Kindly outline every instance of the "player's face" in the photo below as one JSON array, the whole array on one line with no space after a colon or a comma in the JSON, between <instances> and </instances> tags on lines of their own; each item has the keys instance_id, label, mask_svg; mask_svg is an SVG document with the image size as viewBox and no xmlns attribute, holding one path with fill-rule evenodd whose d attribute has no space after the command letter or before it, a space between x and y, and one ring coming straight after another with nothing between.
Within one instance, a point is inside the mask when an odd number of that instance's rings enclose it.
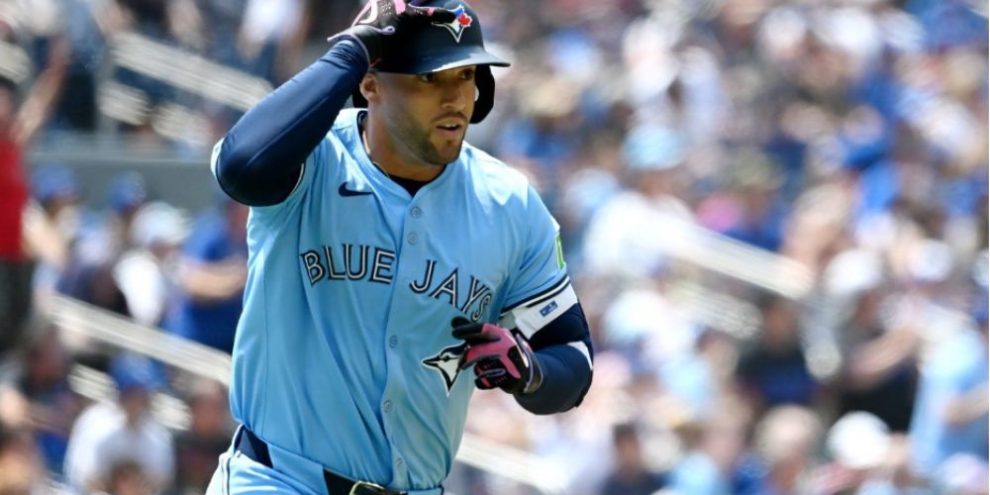
<instances>
[{"instance_id":1,"label":"player's face","mask_svg":"<svg viewBox=\"0 0 990 495\"><path fill-rule=\"evenodd\" d=\"M379 79L383 87L381 109L385 114L385 123L397 149L401 149L413 160L433 165L446 165L458 157L473 110L476 91L474 79L476 66L467 66L428 74L411 75L379 73Z\"/></svg>"}]
</instances>

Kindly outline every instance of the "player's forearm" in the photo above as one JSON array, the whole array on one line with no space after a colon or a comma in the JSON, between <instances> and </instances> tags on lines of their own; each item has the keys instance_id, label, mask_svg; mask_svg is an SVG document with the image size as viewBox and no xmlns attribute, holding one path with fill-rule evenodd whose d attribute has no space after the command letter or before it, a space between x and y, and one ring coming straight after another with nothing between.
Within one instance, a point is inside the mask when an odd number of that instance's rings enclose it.
<instances>
[{"instance_id":1,"label":"player's forearm","mask_svg":"<svg viewBox=\"0 0 990 495\"><path fill-rule=\"evenodd\" d=\"M542 374L542 382L537 390L530 394L515 396L518 403L527 410L535 414L551 414L565 411L579 404L591 383L592 371L586 358L580 351L569 345L556 345L541 349L534 353Z\"/></svg>"},{"instance_id":2,"label":"player's forearm","mask_svg":"<svg viewBox=\"0 0 990 495\"><path fill-rule=\"evenodd\" d=\"M334 45L325 55L274 91L244 115L226 135L216 160L216 175L221 186L226 193L239 202L254 206L272 205L281 202L289 195L297 182L304 161L330 129L337 115L366 72L368 65L363 50L351 41L343 41Z\"/></svg>"}]
</instances>

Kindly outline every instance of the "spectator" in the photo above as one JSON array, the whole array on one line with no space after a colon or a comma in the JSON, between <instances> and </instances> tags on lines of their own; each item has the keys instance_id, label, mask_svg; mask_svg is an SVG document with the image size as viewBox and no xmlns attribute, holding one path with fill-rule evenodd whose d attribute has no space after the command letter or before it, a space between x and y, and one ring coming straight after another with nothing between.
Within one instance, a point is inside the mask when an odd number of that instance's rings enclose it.
<instances>
[{"instance_id":1,"label":"spectator","mask_svg":"<svg viewBox=\"0 0 990 495\"><path fill-rule=\"evenodd\" d=\"M631 132L623 146L623 154L626 165L626 183L630 190L611 196L592 217L584 242L583 258L587 272L593 276L602 277L611 274L632 278L654 276L663 268L670 243L678 238L681 222L692 221L692 211L678 195L682 189L684 148L681 136L673 130L653 125L644 125Z\"/></svg>"},{"instance_id":2,"label":"spectator","mask_svg":"<svg viewBox=\"0 0 990 495\"><path fill-rule=\"evenodd\" d=\"M0 421L0 494L7 495L28 495L36 493L42 493L46 488L47 480L42 462L29 433L25 431L16 429L10 429Z\"/></svg>"},{"instance_id":3,"label":"spectator","mask_svg":"<svg viewBox=\"0 0 990 495\"><path fill-rule=\"evenodd\" d=\"M76 257L72 249L80 230L81 217L83 216L79 186L74 172L66 166L58 163L45 163L39 165L32 174L32 193L38 204L38 209L29 209L25 226L28 231L29 243L39 260L34 277L34 291L44 303L55 291L60 279Z\"/></svg>"},{"instance_id":4,"label":"spectator","mask_svg":"<svg viewBox=\"0 0 990 495\"><path fill-rule=\"evenodd\" d=\"M650 495L667 485L664 476L648 468L644 462L642 449L636 428L633 424L623 424L613 427L613 447L615 451L615 465L611 473L606 479L601 491L601 495Z\"/></svg>"},{"instance_id":5,"label":"spectator","mask_svg":"<svg viewBox=\"0 0 990 495\"><path fill-rule=\"evenodd\" d=\"M122 10L124 16L131 28L137 31L162 39L169 39L172 35L172 24L169 17L171 13L170 5L176 2L169 0L116 0L115 2Z\"/></svg>"},{"instance_id":6,"label":"spectator","mask_svg":"<svg viewBox=\"0 0 990 495\"><path fill-rule=\"evenodd\" d=\"M306 13L304 0L247 0L244 9L244 18L240 28L237 45L240 54L250 72L267 80L276 85L281 84L295 73L296 68L289 65L290 61L297 60L308 21Z\"/></svg>"},{"instance_id":7,"label":"spectator","mask_svg":"<svg viewBox=\"0 0 990 495\"><path fill-rule=\"evenodd\" d=\"M211 477L217 466L219 456L228 449L232 432L231 423L228 411L226 391L219 383L202 380L194 383L187 402L190 409L191 419L189 428L175 438L177 468L175 488L178 494L198 494L205 493Z\"/></svg>"},{"instance_id":8,"label":"spectator","mask_svg":"<svg viewBox=\"0 0 990 495\"><path fill-rule=\"evenodd\" d=\"M754 150L738 150L736 161L732 166L733 187L736 191L737 211L731 216L736 217L732 224L721 229L725 235L769 251L778 251L781 245L783 225L787 209L778 196L778 191L782 184L780 171L770 158Z\"/></svg>"},{"instance_id":9,"label":"spectator","mask_svg":"<svg viewBox=\"0 0 990 495\"><path fill-rule=\"evenodd\" d=\"M985 307L977 315L977 328L964 330L937 346L929 360L923 365L915 412L910 428L914 467L921 475L934 476L939 468L952 456L958 454L971 454L986 463L988 456L988 390L987 319ZM981 305L986 303L984 292Z\"/></svg>"},{"instance_id":10,"label":"spectator","mask_svg":"<svg viewBox=\"0 0 990 495\"><path fill-rule=\"evenodd\" d=\"M128 306L137 322L151 326L159 326L164 318L169 296L175 289L177 282L174 274L178 260L178 251L188 232L188 220L183 212L165 203L153 202L143 206L135 215L131 232L131 242L135 247L123 254L113 269L114 278L126 298Z\"/></svg>"},{"instance_id":11,"label":"spectator","mask_svg":"<svg viewBox=\"0 0 990 495\"><path fill-rule=\"evenodd\" d=\"M147 191L143 177L135 171L119 173L112 178L107 188L107 201L110 207L110 213L103 222L104 237L107 237L106 248L107 256L111 259L117 259L120 254L133 246L133 232L135 216L147 200Z\"/></svg>"},{"instance_id":12,"label":"spectator","mask_svg":"<svg viewBox=\"0 0 990 495\"><path fill-rule=\"evenodd\" d=\"M123 316L130 316L130 311L126 298L114 279L110 260L96 264L88 264L75 257L60 278L56 287L59 292L84 302L119 314Z\"/></svg>"},{"instance_id":13,"label":"spectator","mask_svg":"<svg viewBox=\"0 0 990 495\"><path fill-rule=\"evenodd\" d=\"M864 412L851 412L838 419L828 432L826 444L832 462L821 466L811 480L810 491L824 494L859 493L884 493L884 487L892 488L891 483L894 479L884 479L884 466L895 454L895 440L884 423L874 415Z\"/></svg>"},{"instance_id":14,"label":"spectator","mask_svg":"<svg viewBox=\"0 0 990 495\"><path fill-rule=\"evenodd\" d=\"M22 216L28 200L28 194L21 155L24 142L20 136L22 124L18 117L15 86L10 80L0 79L0 319L3 323L0 329L0 362L8 351L17 345L24 330L30 307L30 268L27 254L22 249Z\"/></svg>"},{"instance_id":15,"label":"spectator","mask_svg":"<svg viewBox=\"0 0 990 495\"><path fill-rule=\"evenodd\" d=\"M114 276L114 267L124 250L129 247L134 214L145 201L146 193L141 175L133 172L117 175L110 183L107 196L112 211L107 217L84 216L72 250L73 256L57 285L58 291L80 300L125 316L132 315L125 295Z\"/></svg>"},{"instance_id":16,"label":"spectator","mask_svg":"<svg viewBox=\"0 0 990 495\"><path fill-rule=\"evenodd\" d=\"M742 355L736 373L741 385L757 409L767 409L782 404L812 405L820 387L816 379L811 373L802 348L798 316L792 304L780 296L765 294L758 303L763 317L763 325L755 347Z\"/></svg>"},{"instance_id":17,"label":"spectator","mask_svg":"<svg viewBox=\"0 0 990 495\"><path fill-rule=\"evenodd\" d=\"M118 395L116 403L98 403L87 408L77 420L71 434L65 461L65 474L68 481L75 489L88 493L97 490L106 490L111 468L118 462L131 461L141 466L155 493L169 486L173 480L175 460L171 433L152 416L150 409L152 394L164 386L163 372L156 363L147 358L122 353L111 364L111 372L117 387Z\"/></svg>"},{"instance_id":18,"label":"spectator","mask_svg":"<svg viewBox=\"0 0 990 495\"><path fill-rule=\"evenodd\" d=\"M757 488L744 493L766 495L800 493L807 493L809 489L809 475L816 462L815 453L822 433L820 421L810 409L796 406L780 406L767 412L756 428L754 443L756 454L765 471Z\"/></svg>"},{"instance_id":19,"label":"spectator","mask_svg":"<svg viewBox=\"0 0 990 495\"><path fill-rule=\"evenodd\" d=\"M108 52L107 37L111 28L108 19L109 12L103 4L79 0L61 0L60 5L60 20L65 23L63 39L53 40L57 43L64 43L68 45L64 80L61 85L51 127L61 130L73 130L87 132L97 131L98 116L98 95L97 78Z\"/></svg>"},{"instance_id":20,"label":"spectator","mask_svg":"<svg viewBox=\"0 0 990 495\"><path fill-rule=\"evenodd\" d=\"M15 384L17 390L28 404L31 424L37 446L48 470L57 473L62 472L71 427L83 406L82 398L70 389L68 381L70 357L59 339L59 333L55 327L48 327L42 331L28 347L25 354L24 369Z\"/></svg>"},{"instance_id":21,"label":"spectator","mask_svg":"<svg viewBox=\"0 0 990 495\"><path fill-rule=\"evenodd\" d=\"M64 67L58 54L53 54L54 61L36 75L23 100L19 99L17 82L0 72L0 323L0 362L8 351L18 343L24 331L31 307L30 272L29 259L32 254L24 249L24 240L29 235L22 219L28 200L28 186L25 178L24 159L25 149L33 143L36 135L48 119L64 77ZM15 40L15 31L6 19L0 18L0 42L7 43ZM61 49L52 47L52 51L61 53Z\"/></svg>"},{"instance_id":22,"label":"spectator","mask_svg":"<svg viewBox=\"0 0 990 495\"><path fill-rule=\"evenodd\" d=\"M852 310L848 319L841 324L841 329L845 358L840 380L837 384L839 391L839 412L865 411L876 415L894 432L906 432L910 423L915 396L918 337L913 328L887 328L881 317L881 308L885 297L884 290L878 287L862 292L852 302Z\"/></svg>"},{"instance_id":23,"label":"spectator","mask_svg":"<svg viewBox=\"0 0 990 495\"><path fill-rule=\"evenodd\" d=\"M30 0L21 4L22 35L28 39L33 56L38 66L43 68L39 75L39 81L43 78L50 78L45 84L51 84L51 93L45 109L51 112L49 128L54 130L92 132L96 130L97 118L97 97L96 76L107 50L102 27L107 26L104 9L91 2L80 0L62 0L56 1Z\"/></svg>"},{"instance_id":24,"label":"spectator","mask_svg":"<svg viewBox=\"0 0 990 495\"><path fill-rule=\"evenodd\" d=\"M183 250L179 270L179 291L177 304L171 309L165 327L173 333L226 352L231 352L237 323L242 307L242 298L246 277L246 227L247 207L228 199L221 199L220 211L210 212L201 217L193 228Z\"/></svg>"},{"instance_id":25,"label":"spectator","mask_svg":"<svg viewBox=\"0 0 990 495\"><path fill-rule=\"evenodd\" d=\"M911 467L911 459L910 444L906 436L899 433L891 434L886 456L879 468L874 470L870 479L865 482L860 491L864 495L882 495L892 493L899 493L918 494L923 493L927 485L916 477Z\"/></svg>"},{"instance_id":26,"label":"spectator","mask_svg":"<svg viewBox=\"0 0 990 495\"><path fill-rule=\"evenodd\" d=\"M129 460L125 460L116 463L110 468L106 484L107 488L106 495L152 495L156 493L150 481L139 463Z\"/></svg>"},{"instance_id":27,"label":"spectator","mask_svg":"<svg viewBox=\"0 0 990 495\"><path fill-rule=\"evenodd\" d=\"M988 491L987 480L990 474L984 458L968 454L957 454L950 457L941 467L933 484L935 489L954 495L986 495Z\"/></svg>"},{"instance_id":28,"label":"spectator","mask_svg":"<svg viewBox=\"0 0 990 495\"><path fill-rule=\"evenodd\" d=\"M746 409L742 404L728 401L722 404L717 405L710 419L698 424L700 431L686 430L689 436L685 438L685 454L670 473L670 488L677 494L708 495L720 495L735 492L737 484L748 485L744 479L737 478L737 469L746 449L745 432L749 418L745 415Z\"/></svg>"}]
</instances>

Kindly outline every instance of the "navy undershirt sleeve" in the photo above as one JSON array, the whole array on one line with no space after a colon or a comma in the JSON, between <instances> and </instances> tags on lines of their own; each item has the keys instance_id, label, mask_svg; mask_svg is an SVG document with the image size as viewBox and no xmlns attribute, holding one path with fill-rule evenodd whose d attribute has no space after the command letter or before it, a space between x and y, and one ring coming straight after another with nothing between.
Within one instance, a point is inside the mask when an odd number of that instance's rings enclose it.
<instances>
[{"instance_id":1,"label":"navy undershirt sleeve","mask_svg":"<svg viewBox=\"0 0 990 495\"><path fill-rule=\"evenodd\" d=\"M592 369L588 361L593 355L588 324L580 304L575 305L534 334L530 342L543 375L541 387L531 394L515 396L518 403L527 410L535 414L551 414L565 411L579 405L590 386L592 379ZM589 354L588 358L580 351L568 343L580 342L587 346Z\"/></svg>"},{"instance_id":2,"label":"navy undershirt sleeve","mask_svg":"<svg viewBox=\"0 0 990 495\"><path fill-rule=\"evenodd\" d=\"M344 40L334 45L325 55L268 95L239 119L226 135L216 160L216 175L221 188L236 201L253 206L266 206L280 203L288 197L297 183L303 163L329 131L336 117L367 71L368 63L363 50L354 41Z\"/></svg>"}]
</instances>

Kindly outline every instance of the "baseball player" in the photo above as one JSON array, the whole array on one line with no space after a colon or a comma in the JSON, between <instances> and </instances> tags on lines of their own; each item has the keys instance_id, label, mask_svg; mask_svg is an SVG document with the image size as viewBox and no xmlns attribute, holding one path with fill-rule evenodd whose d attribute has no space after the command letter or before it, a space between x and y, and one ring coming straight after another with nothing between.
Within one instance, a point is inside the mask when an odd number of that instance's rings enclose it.
<instances>
[{"instance_id":1,"label":"baseball player","mask_svg":"<svg viewBox=\"0 0 990 495\"><path fill-rule=\"evenodd\" d=\"M246 113L215 148L211 165L222 189L234 199L251 206L248 222L248 280L234 348L230 396L233 416L241 425L211 482L210 493L401 494L441 495L461 438L472 390L501 388L532 414L553 414L579 405L592 378L592 353L587 322L569 281L554 219L523 175L463 141L468 124L482 121L493 107L494 81L489 67L509 65L485 50L479 18L463 0L431 0L414 4L396 0L371 0L351 27L332 38L329 51ZM350 95L356 108L341 110Z\"/></svg>"}]
</instances>

